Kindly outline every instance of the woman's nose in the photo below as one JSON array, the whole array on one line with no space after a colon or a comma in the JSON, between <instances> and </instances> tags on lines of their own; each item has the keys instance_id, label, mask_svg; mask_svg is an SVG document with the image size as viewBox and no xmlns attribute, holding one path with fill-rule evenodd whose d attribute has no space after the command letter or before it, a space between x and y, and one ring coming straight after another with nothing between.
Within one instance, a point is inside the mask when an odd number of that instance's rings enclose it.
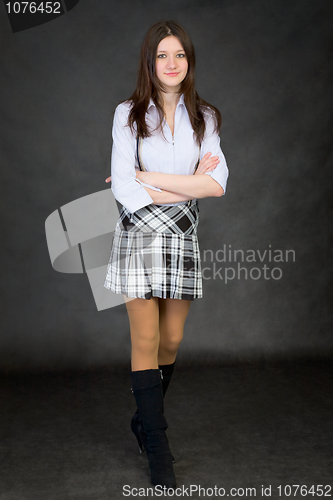
<instances>
[{"instance_id":1,"label":"woman's nose","mask_svg":"<svg viewBox=\"0 0 333 500\"><path fill-rule=\"evenodd\" d=\"M172 56L171 55L168 59L167 67L170 68L175 68L176 66L176 58L175 58Z\"/></svg>"}]
</instances>

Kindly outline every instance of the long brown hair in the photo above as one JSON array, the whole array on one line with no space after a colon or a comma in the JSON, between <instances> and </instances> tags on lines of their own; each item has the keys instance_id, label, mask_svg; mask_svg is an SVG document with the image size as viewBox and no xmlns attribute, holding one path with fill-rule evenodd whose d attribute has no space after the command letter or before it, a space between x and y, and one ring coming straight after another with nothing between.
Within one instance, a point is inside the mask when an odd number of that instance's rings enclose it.
<instances>
[{"instance_id":1,"label":"long brown hair","mask_svg":"<svg viewBox=\"0 0 333 500\"><path fill-rule=\"evenodd\" d=\"M144 39L142 44L139 62L139 68L136 89L130 98L122 102L131 102L131 107L128 119L128 125L133 133L136 123L137 135L142 138L149 137L152 132L147 125L145 118L150 99L152 98L158 111L160 120L157 128L162 129L162 125L164 117L163 102L160 93L164 90L163 86L157 77L155 69L156 65L157 49L160 42L165 38L169 36L174 36L178 38L186 54L188 65L188 70L185 78L181 84L180 90L180 94L184 94L184 101L197 142L201 144L205 131L205 123L203 112L208 111L213 115L215 122L215 129L218 134L221 126L221 115L218 109L213 106L202 99L198 94L195 87L195 51L190 37L183 27L176 21L159 21L149 29Z\"/></svg>"}]
</instances>

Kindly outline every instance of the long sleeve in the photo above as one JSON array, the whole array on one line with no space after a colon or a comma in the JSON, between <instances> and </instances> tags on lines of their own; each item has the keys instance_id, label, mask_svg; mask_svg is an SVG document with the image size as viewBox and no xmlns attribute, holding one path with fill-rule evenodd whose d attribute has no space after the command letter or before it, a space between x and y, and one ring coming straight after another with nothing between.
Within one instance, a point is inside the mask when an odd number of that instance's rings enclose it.
<instances>
[{"instance_id":1,"label":"long sleeve","mask_svg":"<svg viewBox=\"0 0 333 500\"><path fill-rule=\"evenodd\" d=\"M138 183L139 182L142 186L145 186L153 190L160 192L162 192L162 190L161 189L146 183L138 179L136 179Z\"/></svg>"},{"instance_id":2,"label":"long sleeve","mask_svg":"<svg viewBox=\"0 0 333 500\"><path fill-rule=\"evenodd\" d=\"M129 106L123 103L117 106L114 116L112 132L113 143L111 159L111 178L112 180L111 189L116 199L132 213L143 207L153 203L153 199L144 188L136 179L135 169L136 157L136 141L129 127L126 125L128 116Z\"/></svg>"},{"instance_id":3,"label":"long sleeve","mask_svg":"<svg viewBox=\"0 0 333 500\"><path fill-rule=\"evenodd\" d=\"M218 156L220 161L216 168L210 172L206 172L205 174L209 175L221 185L223 189L225 194L228 176L229 176L229 172L224 154L223 153L220 146L220 138L218 134L214 131L214 119L210 114L206 114L206 130L204 138L201 145L201 150L200 161L203 157L203 156L209 152L211 152L211 156Z\"/></svg>"}]
</instances>

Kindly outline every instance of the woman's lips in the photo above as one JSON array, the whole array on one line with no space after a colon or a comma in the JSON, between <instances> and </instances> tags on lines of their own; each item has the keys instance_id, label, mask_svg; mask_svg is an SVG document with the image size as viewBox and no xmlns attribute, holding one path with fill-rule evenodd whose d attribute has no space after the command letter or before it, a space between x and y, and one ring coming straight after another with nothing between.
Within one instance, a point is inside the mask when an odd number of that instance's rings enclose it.
<instances>
[{"instance_id":1,"label":"woman's lips","mask_svg":"<svg viewBox=\"0 0 333 500\"><path fill-rule=\"evenodd\" d=\"M166 73L167 76L176 76L180 73Z\"/></svg>"}]
</instances>

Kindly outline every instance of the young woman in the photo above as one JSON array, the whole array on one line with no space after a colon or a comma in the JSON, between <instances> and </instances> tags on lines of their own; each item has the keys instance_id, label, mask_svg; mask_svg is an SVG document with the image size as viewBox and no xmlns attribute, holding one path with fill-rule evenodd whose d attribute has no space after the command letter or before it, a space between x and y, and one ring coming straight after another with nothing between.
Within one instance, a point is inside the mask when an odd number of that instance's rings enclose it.
<instances>
[{"instance_id":1,"label":"young woman","mask_svg":"<svg viewBox=\"0 0 333 500\"><path fill-rule=\"evenodd\" d=\"M192 300L203 297L200 256L197 235L199 216L198 198L219 197L225 193L228 170L225 159L220 147L219 131L221 124L221 115L217 109L200 98L195 89L195 56L191 38L175 20L155 23L145 36L141 50L137 86L132 96L117 106L114 117L111 168L112 192L122 206L114 234L104 286L116 293L123 293L130 323L131 345L131 375L132 389L138 408L132 419L131 428L137 439L141 451L146 448L151 474L151 480L154 485L175 487L176 481L173 469L173 459L165 432L168 426L163 411L163 398L173 372L177 352L183 336L184 325Z\"/></svg>"}]
</instances>

